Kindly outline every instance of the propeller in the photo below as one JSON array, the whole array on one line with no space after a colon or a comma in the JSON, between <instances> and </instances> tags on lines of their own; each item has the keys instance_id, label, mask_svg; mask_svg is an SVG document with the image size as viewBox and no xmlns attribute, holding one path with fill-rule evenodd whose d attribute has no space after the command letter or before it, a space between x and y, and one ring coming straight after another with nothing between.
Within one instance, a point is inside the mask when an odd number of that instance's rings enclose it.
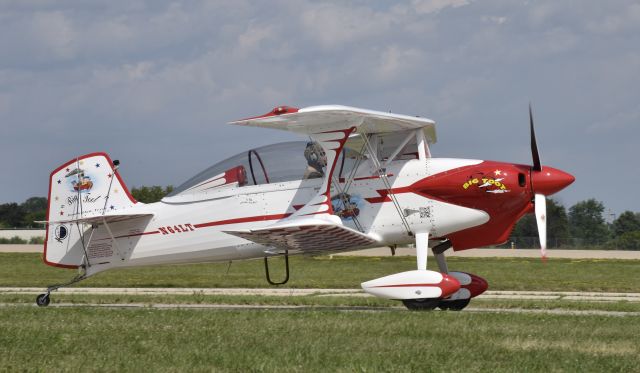
<instances>
[{"instance_id":1,"label":"propeller","mask_svg":"<svg viewBox=\"0 0 640 373\"><path fill-rule=\"evenodd\" d=\"M534 194L535 213L540 242L542 258L546 258L547 237L546 210L546 197L555 193L563 189L575 181L573 176L563 171L548 166L542 167L536 141L531 104L529 104L530 131L531 135L531 148L533 163L530 174L532 190Z\"/></svg>"},{"instance_id":2,"label":"propeller","mask_svg":"<svg viewBox=\"0 0 640 373\"><path fill-rule=\"evenodd\" d=\"M542 259L546 259L547 224L546 223L546 197L541 194L535 194L534 205L535 203L535 214L538 232L540 243Z\"/></svg>"},{"instance_id":3,"label":"propeller","mask_svg":"<svg viewBox=\"0 0 640 373\"><path fill-rule=\"evenodd\" d=\"M532 170L535 171L541 171L541 165L535 134L534 126L531 103L529 106L530 128L531 145L531 149L533 161L533 165Z\"/></svg>"},{"instance_id":4,"label":"propeller","mask_svg":"<svg viewBox=\"0 0 640 373\"><path fill-rule=\"evenodd\" d=\"M534 199L536 221L540 243L542 259L546 259L546 238L547 234L546 215L546 199L545 195L536 192ZM534 173L538 173L542 171L542 168L536 141L532 111L531 104L529 104L530 131L531 143L531 149L533 161L533 165L531 169L531 176L534 180Z\"/></svg>"}]
</instances>

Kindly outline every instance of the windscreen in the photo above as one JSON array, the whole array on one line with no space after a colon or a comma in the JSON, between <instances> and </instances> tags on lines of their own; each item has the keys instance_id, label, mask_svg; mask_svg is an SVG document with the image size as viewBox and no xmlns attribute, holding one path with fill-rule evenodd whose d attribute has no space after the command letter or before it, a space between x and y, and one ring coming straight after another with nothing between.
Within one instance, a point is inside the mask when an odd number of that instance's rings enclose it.
<instances>
[{"instance_id":1,"label":"windscreen","mask_svg":"<svg viewBox=\"0 0 640 373\"><path fill-rule=\"evenodd\" d=\"M310 157L308 149L310 143L303 141L295 141L274 144L245 151L222 161L208 168L191 178L175 189L169 196L196 193L229 186L260 185L264 184L305 179L306 173L308 178L309 161Z\"/></svg>"}]
</instances>

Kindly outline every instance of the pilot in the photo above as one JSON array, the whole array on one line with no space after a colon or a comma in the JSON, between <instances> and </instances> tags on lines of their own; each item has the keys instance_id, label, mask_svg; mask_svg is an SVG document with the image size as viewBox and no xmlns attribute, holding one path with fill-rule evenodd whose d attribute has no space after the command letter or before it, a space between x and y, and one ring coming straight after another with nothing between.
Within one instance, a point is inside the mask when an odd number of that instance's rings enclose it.
<instances>
[{"instance_id":1,"label":"pilot","mask_svg":"<svg viewBox=\"0 0 640 373\"><path fill-rule=\"evenodd\" d=\"M324 174L323 168L327 165L327 158L325 153L321 146L315 142L308 142L305 149L304 154L308 164L307 168L304 175L304 179L322 178Z\"/></svg>"}]
</instances>

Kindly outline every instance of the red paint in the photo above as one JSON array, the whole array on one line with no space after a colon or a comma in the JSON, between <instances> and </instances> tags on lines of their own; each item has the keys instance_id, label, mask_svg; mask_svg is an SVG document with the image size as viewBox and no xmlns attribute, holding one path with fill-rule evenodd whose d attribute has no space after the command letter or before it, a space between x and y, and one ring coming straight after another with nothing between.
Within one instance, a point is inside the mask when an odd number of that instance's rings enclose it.
<instances>
[{"instance_id":1,"label":"red paint","mask_svg":"<svg viewBox=\"0 0 640 373\"><path fill-rule=\"evenodd\" d=\"M484 161L477 165L465 166L439 173L420 180L411 185L390 190L393 194L414 193L435 200L484 211L490 216L490 220L485 224L450 234L445 237L451 240L454 250L461 250L504 243L508 238L516 222L525 214L533 211L532 201L534 194L530 180L521 183L517 174L523 174L525 178L530 179L531 166L488 161ZM540 187L546 191L557 191L573 181L573 177L561 171L544 166L542 170L549 169L554 176L540 182ZM377 196L363 198L370 203L378 203L391 202L389 191L380 188Z\"/></svg>"},{"instance_id":2,"label":"red paint","mask_svg":"<svg viewBox=\"0 0 640 373\"><path fill-rule=\"evenodd\" d=\"M194 225L195 228L200 228L216 226L225 225L244 223L250 222L272 220L277 220L284 219L292 214L277 214L269 215L255 216L240 218L230 219L210 222L197 224Z\"/></svg>"},{"instance_id":3,"label":"red paint","mask_svg":"<svg viewBox=\"0 0 640 373\"><path fill-rule=\"evenodd\" d=\"M110 157L105 152L95 152L78 157L67 162L52 171L50 175L50 180L48 194L48 204L46 216L46 220L49 221L50 217L51 197L51 193L53 178L54 175L61 170L66 168L67 173L69 170L67 166L84 159L96 156L101 156L105 158L122 187L127 196L133 204L137 203L126 186L117 170L114 170L114 164ZM47 244L48 240L49 224L47 224L44 244L43 259L44 263L51 266L63 268L77 268L80 266L74 265L69 265L51 262L47 261Z\"/></svg>"},{"instance_id":4,"label":"red paint","mask_svg":"<svg viewBox=\"0 0 640 373\"><path fill-rule=\"evenodd\" d=\"M239 120L237 121L245 121L264 118L286 114L289 114L296 113L300 110L298 108L287 106L278 106L269 112L265 114L253 117L251 117Z\"/></svg>"},{"instance_id":5,"label":"red paint","mask_svg":"<svg viewBox=\"0 0 640 373\"><path fill-rule=\"evenodd\" d=\"M381 288L404 287L437 287L441 289L441 297L445 297L449 296L459 290L461 286L458 280L454 277L450 275L442 273L443 278L440 282L436 284L430 283L402 284L390 285L386 285L376 286L376 288Z\"/></svg>"},{"instance_id":6,"label":"red paint","mask_svg":"<svg viewBox=\"0 0 640 373\"><path fill-rule=\"evenodd\" d=\"M344 137L331 141L333 142L337 141L339 145L336 149L329 149L335 153L330 169L328 168L330 171L326 183L327 184L326 189L322 194L326 196L326 202L322 203L327 205L329 209L325 212L332 215L334 214L333 207L331 201L330 191L331 187L331 181L339 155L344 145L348 139L350 134L357 128L355 127L350 127L350 128L341 130L325 131L317 134L338 133L342 133Z\"/></svg>"},{"instance_id":7,"label":"red paint","mask_svg":"<svg viewBox=\"0 0 640 373\"><path fill-rule=\"evenodd\" d=\"M538 194L542 194L546 196L551 195L563 189L575 181L575 177L563 171L547 166L543 166L541 171L531 171L531 182L533 191Z\"/></svg>"},{"instance_id":8,"label":"red paint","mask_svg":"<svg viewBox=\"0 0 640 373\"><path fill-rule=\"evenodd\" d=\"M484 279L476 275L469 273L463 272L471 277L471 283L466 285L461 285L461 288L465 288L465 289L469 290L471 298L476 297L481 294L485 292L488 288L488 282Z\"/></svg>"}]
</instances>

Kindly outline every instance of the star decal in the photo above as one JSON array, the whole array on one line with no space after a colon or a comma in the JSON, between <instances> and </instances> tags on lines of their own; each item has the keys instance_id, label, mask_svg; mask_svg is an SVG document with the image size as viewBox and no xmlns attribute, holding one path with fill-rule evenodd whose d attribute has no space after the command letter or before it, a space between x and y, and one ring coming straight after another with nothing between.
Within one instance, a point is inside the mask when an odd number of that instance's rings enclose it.
<instances>
[{"instance_id":1,"label":"star decal","mask_svg":"<svg viewBox=\"0 0 640 373\"><path fill-rule=\"evenodd\" d=\"M110 173L106 176L109 178L113 177L112 176L112 174Z\"/></svg>"},{"instance_id":2,"label":"star decal","mask_svg":"<svg viewBox=\"0 0 640 373\"><path fill-rule=\"evenodd\" d=\"M100 167L100 164L98 163L96 163L95 167L98 168Z\"/></svg>"},{"instance_id":3,"label":"star decal","mask_svg":"<svg viewBox=\"0 0 640 373\"><path fill-rule=\"evenodd\" d=\"M57 183L60 184L61 184L61 180L57 180Z\"/></svg>"},{"instance_id":4,"label":"star decal","mask_svg":"<svg viewBox=\"0 0 640 373\"><path fill-rule=\"evenodd\" d=\"M64 212L62 211L60 211L60 215L63 216L64 214Z\"/></svg>"},{"instance_id":5,"label":"star decal","mask_svg":"<svg viewBox=\"0 0 640 373\"><path fill-rule=\"evenodd\" d=\"M499 175L501 175L502 171L500 170L495 170L494 173L496 176Z\"/></svg>"},{"instance_id":6,"label":"star decal","mask_svg":"<svg viewBox=\"0 0 640 373\"><path fill-rule=\"evenodd\" d=\"M54 201L58 201L59 199L59 198L57 195L54 199L56 200Z\"/></svg>"},{"instance_id":7,"label":"star decal","mask_svg":"<svg viewBox=\"0 0 640 373\"><path fill-rule=\"evenodd\" d=\"M116 193L118 193L118 189L116 188L114 188L113 192Z\"/></svg>"},{"instance_id":8,"label":"star decal","mask_svg":"<svg viewBox=\"0 0 640 373\"><path fill-rule=\"evenodd\" d=\"M66 172L69 172L71 170L68 168L66 168Z\"/></svg>"},{"instance_id":9,"label":"star decal","mask_svg":"<svg viewBox=\"0 0 640 373\"><path fill-rule=\"evenodd\" d=\"M114 210L115 208L112 204L110 207L111 210Z\"/></svg>"}]
</instances>

